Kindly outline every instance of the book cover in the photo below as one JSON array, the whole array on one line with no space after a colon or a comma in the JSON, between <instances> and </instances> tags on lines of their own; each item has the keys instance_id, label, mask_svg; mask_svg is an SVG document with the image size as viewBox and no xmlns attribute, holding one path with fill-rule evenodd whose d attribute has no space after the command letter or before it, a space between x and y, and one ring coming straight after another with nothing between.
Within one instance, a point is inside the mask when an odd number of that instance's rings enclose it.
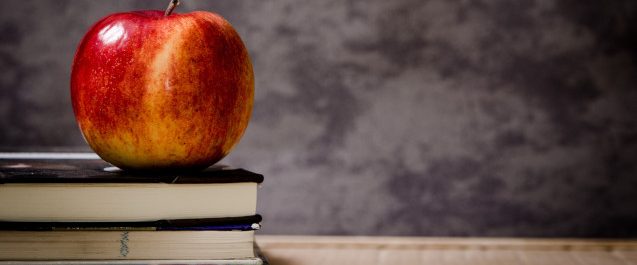
<instances>
[{"instance_id":1,"label":"book cover","mask_svg":"<svg viewBox=\"0 0 637 265\"><path fill-rule=\"evenodd\" d=\"M252 182L259 183L263 182L263 175L243 169L232 168L224 165L214 165L202 171L194 172L130 172L120 170L100 159L91 153L0 153L0 184L5 183L160 183L183 184Z\"/></svg>"},{"instance_id":2,"label":"book cover","mask_svg":"<svg viewBox=\"0 0 637 265\"><path fill-rule=\"evenodd\" d=\"M256 230L260 229L260 223L263 218L259 215L252 216L215 218L191 219L163 220L140 222L10 222L0 221L0 231L7 231L11 230L22 231L107 231L115 230L126 231L178 231L182 230L201 231L209 230L224 231L241 231Z\"/></svg>"}]
</instances>

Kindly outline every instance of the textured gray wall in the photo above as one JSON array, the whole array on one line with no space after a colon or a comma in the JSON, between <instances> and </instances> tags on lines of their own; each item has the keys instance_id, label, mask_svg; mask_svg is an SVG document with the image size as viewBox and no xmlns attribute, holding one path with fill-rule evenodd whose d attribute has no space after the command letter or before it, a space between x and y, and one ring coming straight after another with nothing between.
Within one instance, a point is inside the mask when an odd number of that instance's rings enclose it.
<instances>
[{"instance_id":1,"label":"textured gray wall","mask_svg":"<svg viewBox=\"0 0 637 265\"><path fill-rule=\"evenodd\" d=\"M264 173L267 179L260 193L259 209L265 217L264 233L523 236L637 236L637 1L422 1L418 0L232 1L183 0L180 12L198 9L217 11L234 24L248 46L254 62L256 78L256 99L253 119L243 140L225 162ZM86 146L75 125L68 92L70 66L75 47L91 23L112 12L140 9L163 9L167 1L1 1L0 6L0 145L17 147L26 150L28 146Z\"/></svg>"}]
</instances>

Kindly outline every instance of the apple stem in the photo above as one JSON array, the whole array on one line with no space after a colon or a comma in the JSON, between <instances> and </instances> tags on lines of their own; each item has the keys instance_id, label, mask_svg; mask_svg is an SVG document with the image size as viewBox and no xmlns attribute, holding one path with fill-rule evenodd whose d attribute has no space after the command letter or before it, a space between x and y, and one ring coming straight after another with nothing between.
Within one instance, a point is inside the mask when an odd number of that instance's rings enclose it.
<instances>
[{"instance_id":1,"label":"apple stem","mask_svg":"<svg viewBox=\"0 0 637 265\"><path fill-rule=\"evenodd\" d=\"M180 3L179 4L179 0L171 0L171 1L168 6L165 12L164 16L169 16L173 11Z\"/></svg>"}]
</instances>

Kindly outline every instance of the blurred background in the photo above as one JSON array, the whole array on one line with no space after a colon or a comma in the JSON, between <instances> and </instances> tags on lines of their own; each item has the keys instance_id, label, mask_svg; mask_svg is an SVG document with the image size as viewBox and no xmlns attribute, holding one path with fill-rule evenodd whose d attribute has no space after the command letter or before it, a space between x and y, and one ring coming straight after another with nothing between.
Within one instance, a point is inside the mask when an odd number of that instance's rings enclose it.
<instances>
[{"instance_id":1,"label":"blurred background","mask_svg":"<svg viewBox=\"0 0 637 265\"><path fill-rule=\"evenodd\" d=\"M183 0L177 11L208 10L221 14L233 24L250 50L256 77L256 97L252 120L244 137L224 163L263 173L267 178L259 193L259 210L265 218L263 234L325 234L358 235L637 237L637 1L478 1L364 0L287 1ZM36 1L0 1L0 146L7 150L60 150L89 151L75 123L69 96L70 67L76 46L91 24L110 13L142 9L165 9L168 1L34 0Z\"/></svg>"}]
</instances>

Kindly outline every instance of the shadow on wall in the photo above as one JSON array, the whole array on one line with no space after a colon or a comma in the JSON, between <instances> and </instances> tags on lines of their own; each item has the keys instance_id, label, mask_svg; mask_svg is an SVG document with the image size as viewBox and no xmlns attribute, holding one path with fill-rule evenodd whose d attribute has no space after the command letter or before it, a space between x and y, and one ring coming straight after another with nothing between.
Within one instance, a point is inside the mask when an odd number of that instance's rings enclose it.
<instances>
[{"instance_id":1,"label":"shadow on wall","mask_svg":"<svg viewBox=\"0 0 637 265\"><path fill-rule=\"evenodd\" d=\"M212 10L223 15L235 26L251 52L256 76L256 99L253 119L241 143L224 162L263 173L267 178L260 192L259 210L265 218L263 233L474 236L637 236L637 177L637 117L637 4L632 1L595 2L538 0L525 2L487 1L320 1L314 2L278 1L183 1L179 11ZM75 46L91 24L109 13L140 9L161 9L165 6L145 1L32 1L1 1L0 7L0 145L25 150L36 146L86 148L73 118L68 91L70 68Z\"/></svg>"}]
</instances>

